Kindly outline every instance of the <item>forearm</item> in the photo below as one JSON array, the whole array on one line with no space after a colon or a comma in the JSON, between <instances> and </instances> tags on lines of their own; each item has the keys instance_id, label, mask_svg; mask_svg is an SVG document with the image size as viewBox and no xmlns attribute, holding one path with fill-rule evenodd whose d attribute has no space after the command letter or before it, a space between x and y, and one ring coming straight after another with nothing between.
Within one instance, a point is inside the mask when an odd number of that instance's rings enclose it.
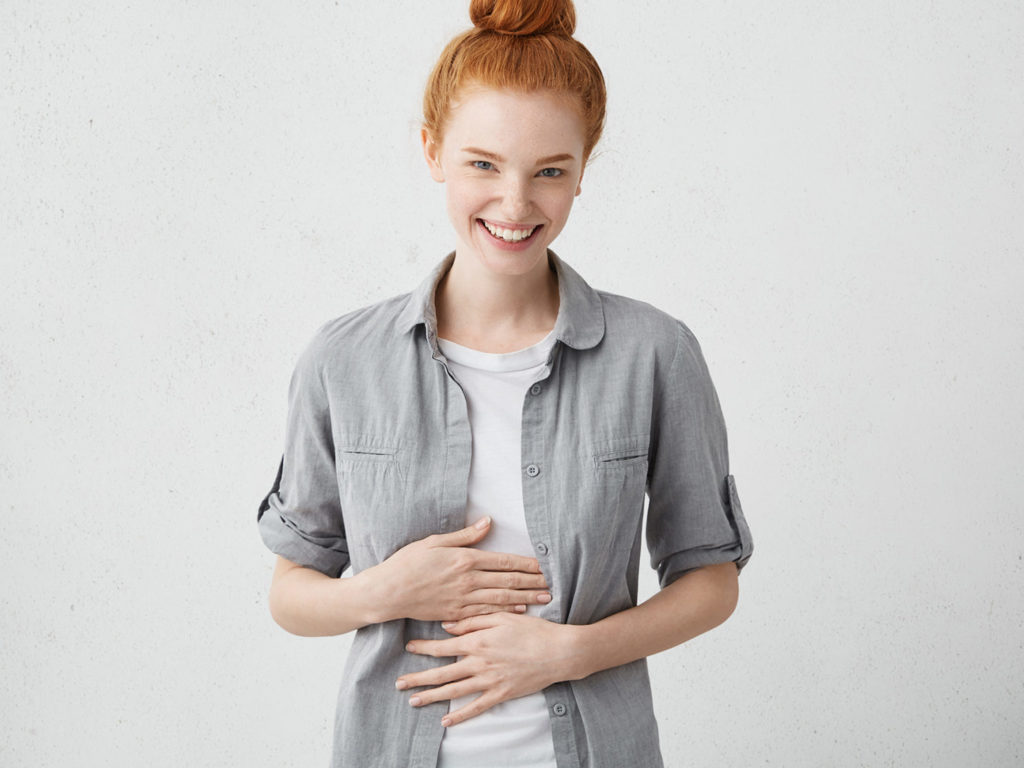
<instances>
[{"instance_id":1,"label":"forearm","mask_svg":"<svg viewBox=\"0 0 1024 768\"><path fill-rule=\"evenodd\" d=\"M601 670L628 663L657 653L685 642L719 625L730 616L736 605L738 594L737 571L733 562L696 569L685 574L640 605L609 616L593 624L572 627L577 663L571 679L579 679Z\"/></svg>"},{"instance_id":2,"label":"forearm","mask_svg":"<svg viewBox=\"0 0 1024 768\"><path fill-rule=\"evenodd\" d=\"M424 621L449 621L496 611L523 612L527 604L544 604L551 598L538 562L533 558L512 554L479 550L474 547L490 529L490 517L485 517L472 525L450 533L430 535L406 545L381 562L348 578L333 578L279 556L270 591L270 607L273 618L285 630L301 636L338 635L371 624L406 618Z\"/></svg>"},{"instance_id":3,"label":"forearm","mask_svg":"<svg viewBox=\"0 0 1024 768\"><path fill-rule=\"evenodd\" d=\"M371 569L351 577L333 578L318 571L279 559L269 597L270 610L273 618L285 631L302 636L321 636L340 635L367 625L385 620L373 587Z\"/></svg>"}]
</instances>

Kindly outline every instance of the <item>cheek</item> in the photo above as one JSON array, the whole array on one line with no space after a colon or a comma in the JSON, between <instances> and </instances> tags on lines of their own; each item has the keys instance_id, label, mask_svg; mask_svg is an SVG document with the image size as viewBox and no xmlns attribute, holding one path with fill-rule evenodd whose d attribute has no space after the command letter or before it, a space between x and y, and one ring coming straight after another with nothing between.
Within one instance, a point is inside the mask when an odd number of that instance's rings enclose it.
<instances>
[{"instance_id":1,"label":"cheek","mask_svg":"<svg viewBox=\"0 0 1024 768\"><path fill-rule=\"evenodd\" d=\"M557 194L553 194L547 199L546 206L550 218L557 221L564 221L568 216L575 200L575 187L569 189L559 190Z\"/></svg>"},{"instance_id":2,"label":"cheek","mask_svg":"<svg viewBox=\"0 0 1024 768\"><path fill-rule=\"evenodd\" d=\"M463 185L448 183L446 192L449 215L457 226L461 226L478 211L481 204L480 194L474 194L474 190Z\"/></svg>"}]
</instances>

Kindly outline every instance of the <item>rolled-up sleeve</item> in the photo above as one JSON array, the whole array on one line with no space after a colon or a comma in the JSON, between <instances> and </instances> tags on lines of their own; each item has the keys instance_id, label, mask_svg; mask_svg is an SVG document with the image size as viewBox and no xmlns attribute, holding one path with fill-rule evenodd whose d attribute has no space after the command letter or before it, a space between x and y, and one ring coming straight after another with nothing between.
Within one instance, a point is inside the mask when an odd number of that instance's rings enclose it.
<instances>
[{"instance_id":1,"label":"rolled-up sleeve","mask_svg":"<svg viewBox=\"0 0 1024 768\"><path fill-rule=\"evenodd\" d=\"M300 565L314 569L336 578L350 565L338 489L329 405L323 379L318 334L301 355L291 378L284 450L275 483L259 507L257 518L260 534L267 547L277 554Z\"/></svg>"},{"instance_id":2,"label":"rolled-up sleeve","mask_svg":"<svg viewBox=\"0 0 1024 768\"><path fill-rule=\"evenodd\" d=\"M680 323L678 340L673 359L665 374L657 376L649 461L648 488L649 501L646 537L652 565L657 571L661 587L666 586L684 573L699 567L733 561L739 569L745 565L753 550L752 538L739 501L735 479L729 472L727 434L719 401L697 339Z\"/></svg>"}]
</instances>

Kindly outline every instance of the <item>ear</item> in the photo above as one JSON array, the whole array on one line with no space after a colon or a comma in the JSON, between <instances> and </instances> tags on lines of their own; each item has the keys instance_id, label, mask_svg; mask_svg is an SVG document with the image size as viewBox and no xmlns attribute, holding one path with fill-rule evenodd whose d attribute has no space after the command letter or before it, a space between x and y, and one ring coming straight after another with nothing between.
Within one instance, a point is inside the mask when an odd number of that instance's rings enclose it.
<instances>
[{"instance_id":1,"label":"ear","mask_svg":"<svg viewBox=\"0 0 1024 768\"><path fill-rule=\"evenodd\" d=\"M445 182L443 170L440 163L440 147L430 136L426 128L421 128L421 139L424 156L428 165L429 171L432 178L438 182Z\"/></svg>"}]
</instances>

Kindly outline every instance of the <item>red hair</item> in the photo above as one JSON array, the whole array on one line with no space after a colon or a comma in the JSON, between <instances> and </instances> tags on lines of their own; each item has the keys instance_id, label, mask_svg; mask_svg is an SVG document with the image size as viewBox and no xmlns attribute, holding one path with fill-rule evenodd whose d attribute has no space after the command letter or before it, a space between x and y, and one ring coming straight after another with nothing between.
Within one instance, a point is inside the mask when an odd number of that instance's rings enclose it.
<instances>
[{"instance_id":1,"label":"red hair","mask_svg":"<svg viewBox=\"0 0 1024 768\"><path fill-rule=\"evenodd\" d=\"M572 0L470 0L470 17L475 27L452 39L444 49L428 80L423 102L424 126L431 138L440 142L454 100L462 88L473 85L522 91L550 90L576 98L585 125L584 160L588 157L600 138L605 120L606 90L603 75L596 61L586 47L572 37L576 21Z\"/></svg>"}]
</instances>

